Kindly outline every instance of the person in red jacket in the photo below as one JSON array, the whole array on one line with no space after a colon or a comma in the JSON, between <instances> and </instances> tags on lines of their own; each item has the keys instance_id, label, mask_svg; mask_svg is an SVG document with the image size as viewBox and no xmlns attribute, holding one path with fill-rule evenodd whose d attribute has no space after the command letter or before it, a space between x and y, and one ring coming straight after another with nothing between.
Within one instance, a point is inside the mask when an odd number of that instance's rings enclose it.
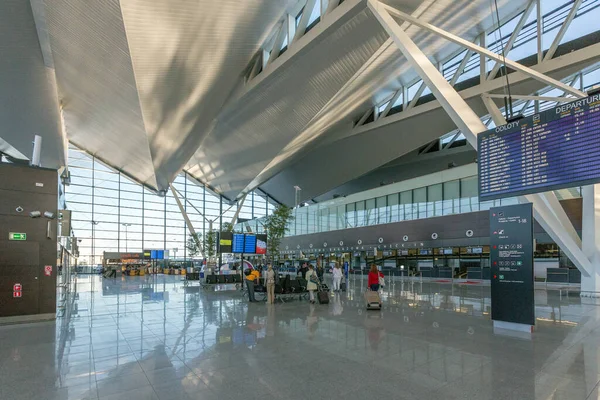
<instances>
[{"instance_id":1,"label":"person in red jacket","mask_svg":"<svg viewBox=\"0 0 600 400\"><path fill-rule=\"evenodd\" d=\"M368 287L373 291L378 291L380 286L379 283L379 278L384 276L382 272L378 271L376 264L372 264L368 276Z\"/></svg>"}]
</instances>

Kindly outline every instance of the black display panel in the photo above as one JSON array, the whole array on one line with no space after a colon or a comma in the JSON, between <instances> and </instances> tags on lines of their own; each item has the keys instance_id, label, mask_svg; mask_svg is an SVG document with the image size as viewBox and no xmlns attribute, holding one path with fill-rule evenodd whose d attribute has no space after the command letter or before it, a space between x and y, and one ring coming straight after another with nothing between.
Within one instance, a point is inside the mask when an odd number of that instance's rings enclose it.
<instances>
[{"instance_id":1,"label":"black display panel","mask_svg":"<svg viewBox=\"0 0 600 400\"><path fill-rule=\"evenodd\" d=\"M533 251L533 208L531 203L489 209L490 211L490 236L491 288L492 320L511 322L529 325L535 325L534 288Z\"/></svg>"},{"instance_id":2,"label":"black display panel","mask_svg":"<svg viewBox=\"0 0 600 400\"><path fill-rule=\"evenodd\" d=\"M568 103L496 128L478 135L479 196L482 201L586 185L600 182L600 93L587 98Z\"/></svg>"},{"instance_id":3,"label":"black display panel","mask_svg":"<svg viewBox=\"0 0 600 400\"><path fill-rule=\"evenodd\" d=\"M219 232L219 242L218 240L219 248L219 253L232 253L232 246L233 234L230 232Z\"/></svg>"}]
</instances>

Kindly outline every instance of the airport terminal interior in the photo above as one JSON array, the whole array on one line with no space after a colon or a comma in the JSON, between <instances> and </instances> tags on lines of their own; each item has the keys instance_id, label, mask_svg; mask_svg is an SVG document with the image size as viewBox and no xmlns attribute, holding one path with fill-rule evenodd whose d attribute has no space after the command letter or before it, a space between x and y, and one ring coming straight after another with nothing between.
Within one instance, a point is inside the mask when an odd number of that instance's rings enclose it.
<instances>
[{"instance_id":1,"label":"airport terminal interior","mask_svg":"<svg viewBox=\"0 0 600 400\"><path fill-rule=\"evenodd\" d=\"M0 5L0 400L104 400L439 399L600 400L600 29L600 0L1 0Z\"/></svg>"}]
</instances>

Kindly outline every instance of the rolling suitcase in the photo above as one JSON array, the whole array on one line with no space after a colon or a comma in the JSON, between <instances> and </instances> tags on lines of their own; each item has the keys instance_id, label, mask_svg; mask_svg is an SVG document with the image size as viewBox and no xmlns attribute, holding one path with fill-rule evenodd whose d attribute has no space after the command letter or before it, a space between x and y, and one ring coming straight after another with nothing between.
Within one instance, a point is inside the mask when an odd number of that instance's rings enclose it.
<instances>
[{"instance_id":1,"label":"rolling suitcase","mask_svg":"<svg viewBox=\"0 0 600 400\"><path fill-rule=\"evenodd\" d=\"M317 292L317 298L319 303L322 304L329 304L329 295L328 291L325 291L321 290Z\"/></svg>"},{"instance_id":2,"label":"rolling suitcase","mask_svg":"<svg viewBox=\"0 0 600 400\"><path fill-rule=\"evenodd\" d=\"M340 282L340 289L342 292L346 292L346 282L342 282L341 284Z\"/></svg>"},{"instance_id":3,"label":"rolling suitcase","mask_svg":"<svg viewBox=\"0 0 600 400\"><path fill-rule=\"evenodd\" d=\"M380 310L381 308L381 299L378 292L368 290L365 294L366 306L367 304L367 310L375 309Z\"/></svg>"}]
</instances>

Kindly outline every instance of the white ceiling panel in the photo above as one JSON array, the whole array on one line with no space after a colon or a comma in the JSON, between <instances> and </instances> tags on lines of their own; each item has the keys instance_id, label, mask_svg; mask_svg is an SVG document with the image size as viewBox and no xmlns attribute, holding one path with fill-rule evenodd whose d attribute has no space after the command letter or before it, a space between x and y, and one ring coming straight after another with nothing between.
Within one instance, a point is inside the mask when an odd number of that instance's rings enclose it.
<instances>
[{"instance_id":1,"label":"white ceiling panel","mask_svg":"<svg viewBox=\"0 0 600 400\"><path fill-rule=\"evenodd\" d=\"M69 140L79 147L98 157L114 167L125 172L141 182L153 188L158 188L144 126L119 0L86 1L76 0L46 0L46 15L59 91L59 97L62 104L66 129Z\"/></svg>"},{"instance_id":2,"label":"white ceiling panel","mask_svg":"<svg viewBox=\"0 0 600 400\"><path fill-rule=\"evenodd\" d=\"M220 115L214 130L205 140L192 159L186 170L229 197L236 197L275 156L303 130L306 125L327 103L377 49L386 40L386 34L369 10L362 5L356 14L330 32L322 33L311 41L298 57L293 56L285 65L271 73Z\"/></svg>"},{"instance_id":3,"label":"white ceiling panel","mask_svg":"<svg viewBox=\"0 0 600 400\"><path fill-rule=\"evenodd\" d=\"M246 0L242 3L238 0L120 0L144 122L157 183L160 188L165 188L191 157L212 128L216 117L233 90L243 82L243 72L253 55L292 2L288 0Z\"/></svg>"}]
</instances>

